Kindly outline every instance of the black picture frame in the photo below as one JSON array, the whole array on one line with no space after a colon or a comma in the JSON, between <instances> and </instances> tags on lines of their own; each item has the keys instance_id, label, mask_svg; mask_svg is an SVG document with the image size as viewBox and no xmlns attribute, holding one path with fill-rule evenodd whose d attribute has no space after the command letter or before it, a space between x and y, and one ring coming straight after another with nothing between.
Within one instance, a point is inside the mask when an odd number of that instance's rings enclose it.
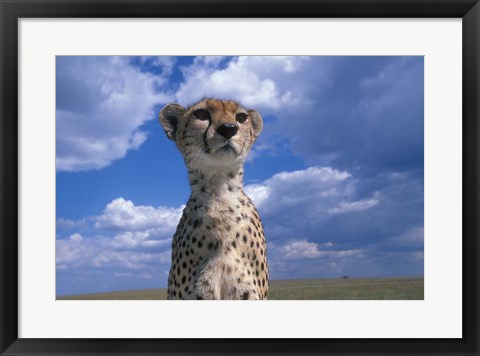
<instances>
[{"instance_id":1,"label":"black picture frame","mask_svg":"<svg viewBox=\"0 0 480 356\"><path fill-rule=\"evenodd\" d=\"M152 355L211 354L262 355L271 354L294 355L310 354L327 355L479 355L479 228L478 210L479 204L479 159L480 41L480 6L477 0L283 0L276 1L264 0L113 0L109 1L75 0L0 0L1 32L1 88L0 103L1 111L0 130L1 134L0 247L0 355L34 355L107 354ZM86 18L140 18L197 17L302 18L306 17L433 18L462 18L463 74L463 139L462 144L463 182L463 230L462 323L463 337L459 339L198 339L30 339L18 338L18 124L18 19L23 18L80 18Z\"/></svg>"}]
</instances>

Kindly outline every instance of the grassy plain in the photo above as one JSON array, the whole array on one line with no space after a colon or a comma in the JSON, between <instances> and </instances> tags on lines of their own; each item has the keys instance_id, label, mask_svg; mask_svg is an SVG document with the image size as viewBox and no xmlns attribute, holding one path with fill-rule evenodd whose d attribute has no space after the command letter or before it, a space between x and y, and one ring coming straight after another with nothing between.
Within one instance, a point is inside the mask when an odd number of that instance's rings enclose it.
<instances>
[{"instance_id":1,"label":"grassy plain","mask_svg":"<svg viewBox=\"0 0 480 356\"><path fill-rule=\"evenodd\" d=\"M345 278L278 280L270 281L269 300L424 300L424 277L408 277L406 278ZM56 300L164 300L167 296L167 289L148 289L144 290L118 291L113 292L67 296L58 296Z\"/></svg>"}]
</instances>

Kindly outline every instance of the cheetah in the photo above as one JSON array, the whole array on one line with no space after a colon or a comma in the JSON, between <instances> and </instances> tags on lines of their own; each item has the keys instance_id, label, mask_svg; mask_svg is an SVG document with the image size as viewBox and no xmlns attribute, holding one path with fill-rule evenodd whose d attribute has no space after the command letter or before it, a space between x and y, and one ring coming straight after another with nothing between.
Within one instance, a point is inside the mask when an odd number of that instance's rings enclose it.
<instances>
[{"instance_id":1,"label":"cheetah","mask_svg":"<svg viewBox=\"0 0 480 356\"><path fill-rule=\"evenodd\" d=\"M235 101L206 98L186 108L174 103L166 105L159 113L159 120L168 138L174 141L183 157L188 170L191 194L172 240L172 250L171 267L168 279L168 299L220 300L267 300L269 277L267 258L267 249L262 222L252 201L243 191L244 162L253 144L258 137L263 127L262 117L254 110L247 110Z\"/></svg>"}]
</instances>

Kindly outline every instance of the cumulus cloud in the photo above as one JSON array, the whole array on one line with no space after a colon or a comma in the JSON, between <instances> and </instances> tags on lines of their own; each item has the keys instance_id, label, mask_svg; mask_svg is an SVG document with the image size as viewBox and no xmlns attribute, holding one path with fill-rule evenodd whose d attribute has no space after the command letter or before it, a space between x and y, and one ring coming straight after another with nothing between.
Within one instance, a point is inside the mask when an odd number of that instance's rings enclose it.
<instances>
[{"instance_id":1,"label":"cumulus cloud","mask_svg":"<svg viewBox=\"0 0 480 356\"><path fill-rule=\"evenodd\" d=\"M376 194L368 199L357 199L357 188L358 182L352 174L346 171L337 170L331 167L322 167L314 166L306 169L288 172L280 172L259 183L245 185L245 191L251 198L260 212L266 231L266 235L269 242L269 257L272 264L274 276L281 271L292 274L302 274L302 266L292 265L291 261L314 260L322 260L321 265L317 266L316 273L328 275L326 264L337 263L336 269L339 274L342 270L340 260L351 258L363 258L366 252L359 248L353 248L348 244L336 244L329 240L332 236L326 233L325 228L334 215L349 212L354 214L366 211L375 207L380 201L380 195Z\"/></svg>"},{"instance_id":2,"label":"cumulus cloud","mask_svg":"<svg viewBox=\"0 0 480 356\"><path fill-rule=\"evenodd\" d=\"M150 240L149 232L137 233L126 232L113 237L98 235L86 237L76 233L65 239L57 239L56 244L56 263L58 269L93 267L98 268L112 268L112 273L117 269L142 269L170 262L170 254L169 245L172 239L158 240Z\"/></svg>"},{"instance_id":3,"label":"cumulus cloud","mask_svg":"<svg viewBox=\"0 0 480 356\"><path fill-rule=\"evenodd\" d=\"M138 58L138 60L143 67L144 70L153 71L160 71L161 77L165 77L171 74L175 65L177 61L177 57L173 56L142 56L138 57L134 57L134 60Z\"/></svg>"},{"instance_id":4,"label":"cumulus cloud","mask_svg":"<svg viewBox=\"0 0 480 356\"><path fill-rule=\"evenodd\" d=\"M168 263L171 239L183 211L183 206L178 208L161 206L159 207L136 205L131 201L120 197L109 202L101 214L79 222L60 218L56 223L68 228L83 227L85 234L75 233L57 240L57 268L62 269L84 266L97 267L143 269L150 263ZM334 244L330 241L311 241L297 238L299 232L307 233L305 219L309 220L314 224L329 218L329 210L346 201L355 206L355 180L350 173L327 167L311 167L304 170L278 173L262 182L245 186L245 191L251 196L258 208L266 225L270 242L278 241L277 254L279 259L291 260L321 257L321 248L325 250L331 249ZM124 273L115 269L116 273Z\"/></svg>"},{"instance_id":5,"label":"cumulus cloud","mask_svg":"<svg viewBox=\"0 0 480 356\"><path fill-rule=\"evenodd\" d=\"M131 64L129 57L58 56L56 64L56 166L58 171L78 171L102 168L125 156L129 150L137 150L147 137L147 133L141 130L141 125L148 120L156 118L153 112L154 105L168 101L169 96L157 90L165 83L163 77L142 71Z\"/></svg>"},{"instance_id":6,"label":"cumulus cloud","mask_svg":"<svg viewBox=\"0 0 480 356\"><path fill-rule=\"evenodd\" d=\"M305 258L310 259L320 257L321 253L318 249L318 245L314 243L308 242L303 240L301 241L296 241L282 246L279 250L280 253L283 254L284 259L287 260L303 259Z\"/></svg>"},{"instance_id":7,"label":"cumulus cloud","mask_svg":"<svg viewBox=\"0 0 480 356\"><path fill-rule=\"evenodd\" d=\"M135 205L132 201L121 198L117 198L108 204L101 215L95 218L95 227L100 229L123 230L142 230L154 228L161 232L165 232L174 230L182 214L183 206L179 208L163 207L158 207Z\"/></svg>"},{"instance_id":8,"label":"cumulus cloud","mask_svg":"<svg viewBox=\"0 0 480 356\"><path fill-rule=\"evenodd\" d=\"M330 167L313 166L303 170L278 173L263 181L246 185L245 190L257 206L265 228L269 249L268 253L272 278L332 276L346 275L357 276L364 275L379 276L383 275L420 274L423 269L420 250L423 246L423 228L410 228L419 221L415 206L411 204L412 197L417 196L418 183L402 180L389 188L369 193L370 189L363 189L364 183L352 173ZM393 235L391 231L402 231L397 235ZM388 174L381 178L390 181ZM409 202L406 206L403 199ZM375 185L375 189L383 186Z\"/></svg>"},{"instance_id":9,"label":"cumulus cloud","mask_svg":"<svg viewBox=\"0 0 480 356\"><path fill-rule=\"evenodd\" d=\"M292 209L302 214L304 218L323 219L329 214L351 211L360 211L370 209L379 203L378 199L355 201L356 187L356 181L349 172L334 169L330 167L320 167L314 166L306 169L289 172L280 172L260 183L245 185L245 191L251 198L263 216L282 215L289 221L288 216L295 216L298 214L292 214Z\"/></svg>"},{"instance_id":10,"label":"cumulus cloud","mask_svg":"<svg viewBox=\"0 0 480 356\"><path fill-rule=\"evenodd\" d=\"M288 57L278 56L243 56L230 58L216 57L196 57L192 65L183 68L184 80L175 94L177 101L186 104L191 103L205 96L212 97L229 98L240 101L245 105L270 113L291 105L298 105L307 101L301 95L301 87L291 85L296 78L303 62L309 61L309 57L293 56Z\"/></svg>"},{"instance_id":11,"label":"cumulus cloud","mask_svg":"<svg viewBox=\"0 0 480 356\"><path fill-rule=\"evenodd\" d=\"M389 198L385 191L367 199L358 199L357 180L351 173L327 167L311 167L303 170L278 173L267 179L258 183L246 185L245 189L257 205L265 227L268 246L268 255L272 278L323 277L345 275L371 275L377 268L377 275L394 275L400 271L404 274L415 274L423 268L423 227L407 228L401 227L402 234L386 236L379 228L378 221L384 225L385 218L376 216L385 209L375 209L381 199ZM112 277L118 281L129 279L129 281L150 280L154 283L166 282L166 274L169 268L171 239L182 213L182 208L135 205L132 201L120 197L108 203L100 215L83 220L82 233L73 233L57 239L56 251L57 271L70 271L75 275L90 272ZM367 234L351 223L352 219L335 220L343 215L342 213L350 212L352 217L357 216L359 226L368 226ZM73 220L59 219L60 223L68 227L81 226ZM362 242L362 235L368 235L370 240ZM373 239L370 231L377 231ZM377 266L387 266L379 271Z\"/></svg>"},{"instance_id":12,"label":"cumulus cloud","mask_svg":"<svg viewBox=\"0 0 480 356\"><path fill-rule=\"evenodd\" d=\"M236 99L260 111L265 121L264 131L256 144L254 156L293 155L311 168L274 174L269 178L246 185L245 190L256 204L265 225L273 276L305 276L310 272L325 275L378 270L391 271L397 266L407 274L406 261L411 264L411 271L421 271L423 236L423 58L369 57L209 57L196 57L192 64L182 67L183 81L173 83L176 92L171 95L162 94L167 83L166 77L175 70L175 57L140 57L132 58L90 57L57 63L57 168L63 172L102 168L127 155L128 151L139 148L148 136L141 126L150 118L154 119L153 106L171 99L186 105L206 95ZM64 246L58 250L60 258L59 268L73 268L75 263L62 261L62 255L75 262L71 253L77 245L88 261L93 261L104 270L115 269L117 274L130 273L112 266L144 266L138 269L147 276L154 276L148 266L146 254L168 255L169 239L181 214L181 207L140 206L121 197L107 204L102 213L83 222L59 218L57 222ZM71 234L75 228L82 234ZM96 267L91 262L82 266Z\"/></svg>"},{"instance_id":13,"label":"cumulus cloud","mask_svg":"<svg viewBox=\"0 0 480 356\"><path fill-rule=\"evenodd\" d=\"M171 239L181 215L183 207L177 208L170 208L135 205L132 201L118 198L107 204L102 215L95 216L90 219L95 224L89 229L85 229L87 236L79 233L74 233L64 238L57 239L56 246L56 260L58 269L63 270L70 268L90 267L99 268L111 268L113 273L123 273L122 269L135 269L140 270L152 268L162 264L170 263L170 251ZM69 221L64 218L59 221Z\"/></svg>"},{"instance_id":14,"label":"cumulus cloud","mask_svg":"<svg viewBox=\"0 0 480 356\"><path fill-rule=\"evenodd\" d=\"M384 168L394 171L421 167L424 156L419 154L423 147L423 59L419 57L367 57L285 56L195 57L191 65L182 66L183 81L175 83L176 93L165 95L167 80L177 61L176 57L88 57L57 57L57 170L73 171L102 168L125 156L129 150L138 149L148 136L140 128L146 120L156 117L151 111L153 105L172 100L188 105L206 95L236 99L258 110L267 120L267 124L254 152L276 152L276 146L287 144L289 148L312 164L333 164L351 170L354 165L362 168L362 172Z\"/></svg>"},{"instance_id":15,"label":"cumulus cloud","mask_svg":"<svg viewBox=\"0 0 480 356\"><path fill-rule=\"evenodd\" d=\"M367 249L335 249L334 245L330 243L319 244L302 240L280 244L269 244L269 264L270 274L276 278L300 278L337 277L345 274L355 276L361 275L365 271L359 272L363 263L367 263L372 257L371 251Z\"/></svg>"},{"instance_id":16,"label":"cumulus cloud","mask_svg":"<svg viewBox=\"0 0 480 356\"><path fill-rule=\"evenodd\" d=\"M334 244L330 242L322 243L309 242L309 241L302 239L296 239L298 240L279 244L273 243L269 243L269 248L274 257L274 260L281 261L299 260L308 259L316 259L320 258L326 261L336 261L336 263L340 262L343 258L358 258L365 257L368 253L368 249L336 249Z\"/></svg>"},{"instance_id":17,"label":"cumulus cloud","mask_svg":"<svg viewBox=\"0 0 480 356\"><path fill-rule=\"evenodd\" d=\"M183 68L184 79L175 95L177 101L186 104L205 96L236 99L258 110L264 117L276 119L268 122L254 152L276 152L276 145L287 143L289 148L312 164L333 165L348 169L359 167L364 172L377 172L381 170L402 170L417 169L423 165L423 57L338 57L316 56L309 57L293 56L242 56L238 57L196 57L192 65Z\"/></svg>"},{"instance_id":18,"label":"cumulus cloud","mask_svg":"<svg viewBox=\"0 0 480 356\"><path fill-rule=\"evenodd\" d=\"M57 232L56 248L57 294L63 294L105 291L125 289L124 283L128 283L129 288L145 288L146 280L150 288L164 286L166 282L166 276L170 267L172 238L179 217L174 212L182 210L173 208L169 209L157 208L150 206L137 206L131 202L122 198L118 198L112 201L105 209L104 214L85 219L86 226L82 226L82 233L76 232L65 235L65 230ZM125 218L126 224L117 224L117 220L122 213Z\"/></svg>"},{"instance_id":19,"label":"cumulus cloud","mask_svg":"<svg viewBox=\"0 0 480 356\"><path fill-rule=\"evenodd\" d=\"M328 209L329 214L340 214L352 212L363 211L371 208L379 204L379 200L375 199L367 199L369 200L365 200L353 202L341 202L338 206L334 208Z\"/></svg>"}]
</instances>

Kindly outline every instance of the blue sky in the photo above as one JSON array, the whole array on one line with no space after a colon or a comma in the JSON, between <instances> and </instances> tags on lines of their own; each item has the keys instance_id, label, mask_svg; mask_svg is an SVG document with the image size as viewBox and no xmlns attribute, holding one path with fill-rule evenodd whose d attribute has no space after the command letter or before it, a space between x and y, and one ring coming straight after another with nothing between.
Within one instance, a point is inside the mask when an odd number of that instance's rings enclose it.
<instances>
[{"instance_id":1,"label":"blue sky","mask_svg":"<svg viewBox=\"0 0 480 356\"><path fill-rule=\"evenodd\" d=\"M173 142L167 139L157 120L158 109L171 102L189 105L204 96L234 99L259 112L264 120L264 128L245 167L245 189L258 208L266 230L271 279L336 277L347 275L355 277L418 276L424 272L424 115L424 57L377 56L307 57L250 56L245 57L125 57L59 56L56 60L56 267L57 295L148 288L166 287L170 258L171 238L189 195L188 181L184 163Z\"/></svg>"}]
</instances>

